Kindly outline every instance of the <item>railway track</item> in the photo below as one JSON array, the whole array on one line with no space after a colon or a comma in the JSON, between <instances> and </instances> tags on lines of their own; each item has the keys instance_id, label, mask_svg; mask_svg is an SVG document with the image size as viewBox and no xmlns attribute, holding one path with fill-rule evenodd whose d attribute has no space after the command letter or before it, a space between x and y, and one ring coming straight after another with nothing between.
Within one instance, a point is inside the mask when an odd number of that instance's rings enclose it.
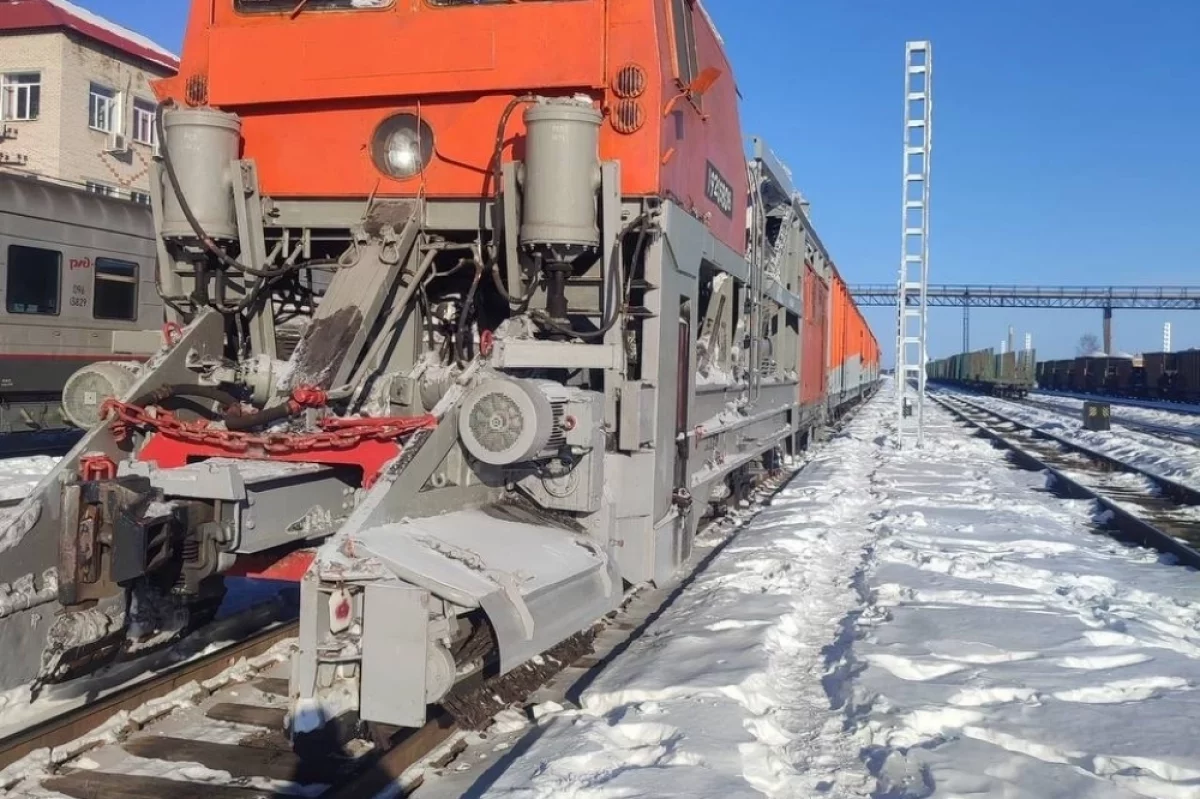
<instances>
[{"instance_id":1,"label":"railway track","mask_svg":"<svg viewBox=\"0 0 1200 799\"><path fill-rule=\"evenodd\" d=\"M1123 539L1170 554L1186 565L1200 567L1200 491L1027 424L957 396L931 395L936 402L998 444L1010 450L1018 462L1029 468L1050 471L1068 496L1094 500L1109 513L1108 525Z\"/></svg>"},{"instance_id":2,"label":"railway track","mask_svg":"<svg viewBox=\"0 0 1200 799\"><path fill-rule=\"evenodd\" d=\"M1188 415L1200 415L1200 405L1184 401L1163 399L1140 399L1132 397L1103 394L1091 394L1069 391L1061 391L1039 388L1036 393L1052 396L1090 401L1108 402L1114 405L1165 411Z\"/></svg>"},{"instance_id":3,"label":"railway track","mask_svg":"<svg viewBox=\"0 0 1200 799\"><path fill-rule=\"evenodd\" d=\"M444 710L421 729L407 730L379 739L375 748L320 758L298 756L282 733L288 693L285 664L249 676L250 680L234 680L205 695L187 712L192 731L209 727L219 731L235 724L243 736L231 741L228 734L177 736L179 721L171 715L134 727L117 747L108 745L102 757L85 743L65 749L64 758L41 783L41 788L79 799L252 799L295 794L340 798L372 796L398 780L412 766L444 747L443 766L465 747L443 746L466 731ZM181 668L167 672L126 692L0 742L0 767L36 749L61 746L105 724L113 715L158 700L190 682L210 679L233 660L265 651L297 632L294 624ZM569 642L561 652L553 650L541 659L552 666L527 666L526 694L569 672L573 679L591 669L633 633L635 626L626 616L632 606L637 616L638 590L627 595L621 614L601 620L588 637L595 646ZM762 483L755 508L742 519L747 522L793 475L794 471ZM112 751L119 748L127 759L165 764L160 775L152 769L132 767ZM204 781L204 776L222 772L234 777L230 785ZM719 548L698 555L689 572L695 574ZM101 768L77 767L85 754ZM706 529L707 536L720 529L719 519ZM724 543L735 533L726 526ZM180 774L201 779L180 780ZM488 721L501 706L486 714Z\"/></svg>"},{"instance_id":4,"label":"railway track","mask_svg":"<svg viewBox=\"0 0 1200 799\"><path fill-rule=\"evenodd\" d=\"M1196 447L1200 447L1200 433L1166 425L1161 425L1134 420L1121 416L1113 415L1112 422L1133 431L1143 433L1175 443ZM1057 404L1029 398L1016 401L1022 404L1046 410L1067 418L1075 419L1077 415Z\"/></svg>"},{"instance_id":5,"label":"railway track","mask_svg":"<svg viewBox=\"0 0 1200 799\"><path fill-rule=\"evenodd\" d=\"M50 768L34 780L40 789L76 799L262 799L297 795L337 799L371 796L398 784L400 797L420 786L425 774L407 775L415 764L425 764L432 774L449 767L467 745L464 734L487 724L498 711L552 690L561 696L582 686L612 657L616 656L736 535L794 476L803 465L762 481L749 508L736 516L713 519L702 531L710 544L696 548L682 583L660 589L631 588L620 610L597 622L588 635L575 637L517 670L520 694L488 697L495 705L474 725L459 724L445 709L438 709L423 728L398 731L374 730L374 744L355 740L349 749L327 757L298 756L282 732L288 703L287 662L231 676L221 669L239 658L250 658L282 645L297 633L295 624L283 626L176 669L170 670L125 691L0 741L0 768L24 754L51 746ZM116 735L95 735L123 711L134 721ZM194 682L196 695L181 709L167 700ZM22 783L16 777L0 782L0 795ZM839 419L838 427L855 417L857 408Z\"/></svg>"}]
</instances>

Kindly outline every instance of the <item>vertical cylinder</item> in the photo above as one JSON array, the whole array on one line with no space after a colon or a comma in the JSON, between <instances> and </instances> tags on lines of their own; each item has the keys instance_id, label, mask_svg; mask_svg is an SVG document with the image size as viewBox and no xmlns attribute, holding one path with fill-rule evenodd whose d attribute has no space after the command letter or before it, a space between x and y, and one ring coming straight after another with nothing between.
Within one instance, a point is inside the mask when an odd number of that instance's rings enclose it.
<instances>
[{"instance_id":1,"label":"vertical cylinder","mask_svg":"<svg viewBox=\"0 0 1200 799\"><path fill-rule=\"evenodd\" d=\"M179 189L190 210L206 234L214 239L237 240L238 234L235 207L233 201L233 165L240 155L241 120L235 115L203 108L199 109L178 109L165 112L163 122L165 137L164 152L169 158L179 184ZM180 201L169 177L164 173L162 235L167 238L193 239L196 235L182 208Z\"/></svg>"},{"instance_id":2,"label":"vertical cylinder","mask_svg":"<svg viewBox=\"0 0 1200 799\"><path fill-rule=\"evenodd\" d=\"M523 117L527 128L526 150L523 172L523 214L520 236L523 246L550 248L564 255L576 248L596 248L600 244L597 220L596 196L600 181L599 134L602 116L587 99L553 99L543 101L527 109Z\"/></svg>"}]
</instances>

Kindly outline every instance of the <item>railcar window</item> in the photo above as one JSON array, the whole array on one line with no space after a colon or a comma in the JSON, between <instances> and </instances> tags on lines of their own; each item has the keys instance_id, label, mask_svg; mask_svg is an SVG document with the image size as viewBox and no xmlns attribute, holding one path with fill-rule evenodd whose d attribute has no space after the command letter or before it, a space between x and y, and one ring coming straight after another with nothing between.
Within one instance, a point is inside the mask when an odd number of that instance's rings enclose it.
<instances>
[{"instance_id":1,"label":"railcar window","mask_svg":"<svg viewBox=\"0 0 1200 799\"><path fill-rule=\"evenodd\" d=\"M101 257L96 259L94 270L94 286L93 315L95 319L136 321L137 315L139 268L136 263Z\"/></svg>"},{"instance_id":2,"label":"railcar window","mask_svg":"<svg viewBox=\"0 0 1200 799\"><path fill-rule=\"evenodd\" d=\"M376 9L389 7L394 4L395 0L308 0L303 5L303 11L310 11L358 9ZM291 12L297 8L300 0L234 0L234 9L241 13L268 13Z\"/></svg>"},{"instance_id":3,"label":"railcar window","mask_svg":"<svg viewBox=\"0 0 1200 799\"><path fill-rule=\"evenodd\" d=\"M62 256L60 252L20 245L9 245L6 287L6 309L9 314L24 314L57 315L59 311Z\"/></svg>"},{"instance_id":4,"label":"railcar window","mask_svg":"<svg viewBox=\"0 0 1200 799\"><path fill-rule=\"evenodd\" d=\"M672 0L673 29L677 75L680 82L685 86L691 83L699 72L695 36L693 14L693 0Z\"/></svg>"}]
</instances>

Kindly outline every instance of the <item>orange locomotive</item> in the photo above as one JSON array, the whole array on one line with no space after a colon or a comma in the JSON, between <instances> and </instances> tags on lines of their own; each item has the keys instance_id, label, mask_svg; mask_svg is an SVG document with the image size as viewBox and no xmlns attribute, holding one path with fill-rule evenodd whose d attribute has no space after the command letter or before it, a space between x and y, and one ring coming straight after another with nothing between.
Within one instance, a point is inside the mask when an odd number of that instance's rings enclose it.
<instances>
[{"instance_id":1,"label":"orange locomotive","mask_svg":"<svg viewBox=\"0 0 1200 799\"><path fill-rule=\"evenodd\" d=\"M574 635L620 603L624 585L669 582L690 561L697 524L713 508L738 499L816 429L870 392L878 376L878 348L813 228L788 172L759 139L746 159L735 84L718 35L697 0L194 0L179 77L159 83L162 157L153 200L159 242L159 283L176 335L146 370L126 380L112 370L86 375L107 416L30 499L59 512L21 515L20 528L5 534L24 558L0 558L0 570L58 559L60 624L48 631L38 679L65 679L114 650L113 635L164 637L151 619L130 630L124 605L209 607L226 573L302 571L301 633L292 678L294 735L316 732L333 720L419 726L430 703L457 707L520 664ZM106 630L103 642L77 639L79 630Z\"/></svg>"}]
</instances>

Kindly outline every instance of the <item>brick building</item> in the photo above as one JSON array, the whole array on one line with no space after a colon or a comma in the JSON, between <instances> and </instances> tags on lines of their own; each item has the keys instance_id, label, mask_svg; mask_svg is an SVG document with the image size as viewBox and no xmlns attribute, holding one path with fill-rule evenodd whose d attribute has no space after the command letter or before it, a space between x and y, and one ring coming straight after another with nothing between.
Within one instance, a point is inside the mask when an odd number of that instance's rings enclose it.
<instances>
[{"instance_id":1,"label":"brick building","mask_svg":"<svg viewBox=\"0 0 1200 799\"><path fill-rule=\"evenodd\" d=\"M175 73L179 59L153 42L65 0L0 0L0 168L86 186L89 190L148 203L149 167L157 143L153 123L156 105L149 81Z\"/></svg>"}]
</instances>

